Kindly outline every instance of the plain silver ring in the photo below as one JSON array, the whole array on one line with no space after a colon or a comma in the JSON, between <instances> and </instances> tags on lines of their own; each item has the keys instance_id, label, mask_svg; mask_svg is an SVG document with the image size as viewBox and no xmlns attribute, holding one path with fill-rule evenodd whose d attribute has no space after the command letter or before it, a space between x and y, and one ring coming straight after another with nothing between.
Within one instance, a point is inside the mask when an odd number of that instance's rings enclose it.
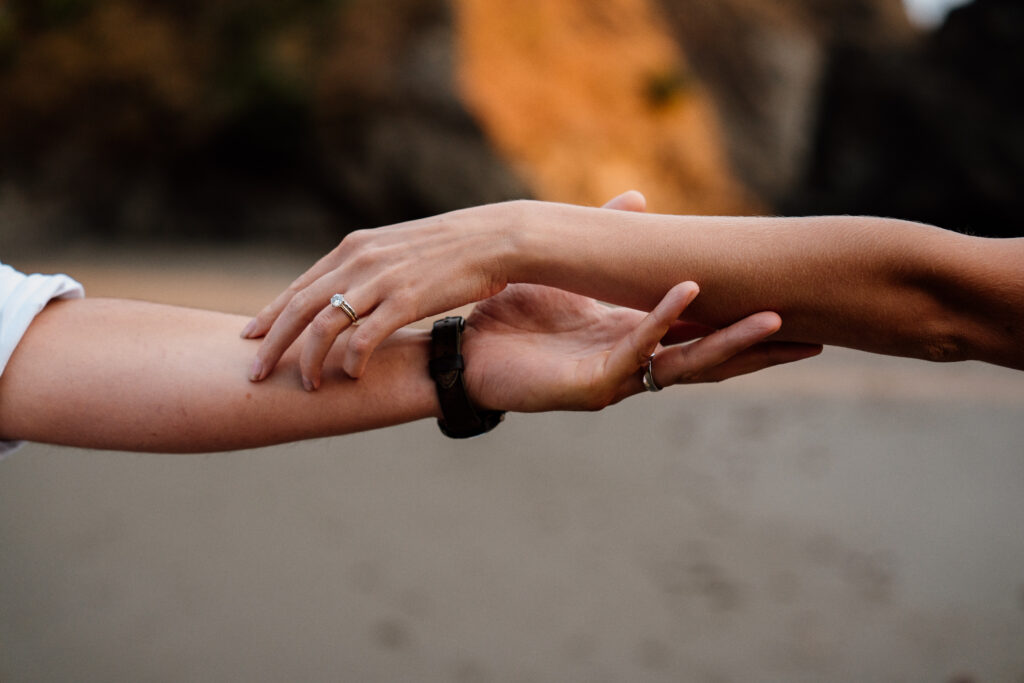
<instances>
[{"instance_id":1,"label":"plain silver ring","mask_svg":"<svg viewBox=\"0 0 1024 683\"><path fill-rule=\"evenodd\" d=\"M658 385L653 376L653 362L656 354L651 354L648 358L645 371L643 377L643 387L649 392L655 393L661 391L663 388Z\"/></svg>"},{"instance_id":2,"label":"plain silver ring","mask_svg":"<svg viewBox=\"0 0 1024 683\"><path fill-rule=\"evenodd\" d=\"M333 307L342 309L350 319L353 326L359 325L360 319L353 308L346 299L343 294L339 293L332 295L330 303Z\"/></svg>"}]
</instances>

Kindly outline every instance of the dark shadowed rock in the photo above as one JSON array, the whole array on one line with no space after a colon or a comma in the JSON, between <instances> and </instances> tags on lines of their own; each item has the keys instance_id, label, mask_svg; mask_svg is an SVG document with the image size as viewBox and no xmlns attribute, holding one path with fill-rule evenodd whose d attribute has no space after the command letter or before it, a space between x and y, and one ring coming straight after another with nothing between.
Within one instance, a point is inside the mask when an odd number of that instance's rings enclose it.
<instances>
[{"instance_id":1,"label":"dark shadowed rock","mask_svg":"<svg viewBox=\"0 0 1024 683\"><path fill-rule=\"evenodd\" d=\"M582 0L560 4L489 3L458 0L460 23L453 22L451 0L68 0L55 2L13 0L0 4L0 250L80 239L271 239L325 248L350 230L529 194L513 167L528 174L540 197L594 203L634 183L652 185L653 198L690 197L669 210L688 212L864 213L888 215L986 234L1019 234L1024 198L1024 120L1014 110L1024 72L1024 5L1014 0L981 0L953 12L942 29L926 35L910 26L899 0L667 0L624 2L603 9ZM636 63L640 77L624 67L617 81L608 64ZM579 76L587 68L601 73L596 85ZM483 46L464 38L491 35ZM480 57L489 49L508 61ZM559 147L551 137L578 143Z\"/></svg>"},{"instance_id":2,"label":"dark shadowed rock","mask_svg":"<svg viewBox=\"0 0 1024 683\"><path fill-rule=\"evenodd\" d=\"M804 179L781 205L788 211L821 213L854 212L897 216L979 234L1001 236L1024 235L1024 121L1015 107L1024 78L1024 6L1014 0L980 0L952 12L943 27L913 45L877 50L851 44L831 54L814 157Z\"/></svg>"},{"instance_id":3,"label":"dark shadowed rock","mask_svg":"<svg viewBox=\"0 0 1024 683\"><path fill-rule=\"evenodd\" d=\"M697 73L713 94L725 127L731 159L739 176L782 214L853 213L894 216L987 235L1024 235L1019 217L1024 214L1024 120L1015 109L1024 74L1024 5L1014 0L980 0L953 11L942 28L925 35L910 27L899 0L724 0L712 3L695 0L659 0Z\"/></svg>"},{"instance_id":4,"label":"dark shadowed rock","mask_svg":"<svg viewBox=\"0 0 1024 683\"><path fill-rule=\"evenodd\" d=\"M453 86L453 23L447 0L294 0L143 2L135 0L89 0L43 4L27 0L0 5L0 216L5 246L81 239L269 239L325 246L354 227L371 226L527 194L524 187L496 154L464 108Z\"/></svg>"},{"instance_id":5,"label":"dark shadowed rock","mask_svg":"<svg viewBox=\"0 0 1024 683\"><path fill-rule=\"evenodd\" d=\"M773 205L790 196L803 177L812 152L820 95L830 52L848 43L870 45L872 49L907 40L913 33L899 0L721 0L713 3L700 0L658 0L669 23L698 74L713 95L726 130L728 147L736 172L756 193Z\"/></svg>"}]
</instances>

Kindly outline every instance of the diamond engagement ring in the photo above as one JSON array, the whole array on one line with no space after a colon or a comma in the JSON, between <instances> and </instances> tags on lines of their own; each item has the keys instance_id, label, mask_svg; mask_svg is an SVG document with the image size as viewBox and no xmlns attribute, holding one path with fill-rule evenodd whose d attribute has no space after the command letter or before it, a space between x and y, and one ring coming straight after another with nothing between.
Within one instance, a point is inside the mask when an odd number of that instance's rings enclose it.
<instances>
[{"instance_id":1,"label":"diamond engagement ring","mask_svg":"<svg viewBox=\"0 0 1024 683\"><path fill-rule=\"evenodd\" d=\"M643 377L643 385L646 390L650 392L658 392L663 389L656 382L653 375L653 362L656 354L651 354L648 359Z\"/></svg>"},{"instance_id":2,"label":"diamond engagement ring","mask_svg":"<svg viewBox=\"0 0 1024 683\"><path fill-rule=\"evenodd\" d=\"M336 308L340 308L350 319L353 326L359 325L360 319L353 308L346 299L343 294L337 293L332 296L330 300L331 305Z\"/></svg>"}]
</instances>

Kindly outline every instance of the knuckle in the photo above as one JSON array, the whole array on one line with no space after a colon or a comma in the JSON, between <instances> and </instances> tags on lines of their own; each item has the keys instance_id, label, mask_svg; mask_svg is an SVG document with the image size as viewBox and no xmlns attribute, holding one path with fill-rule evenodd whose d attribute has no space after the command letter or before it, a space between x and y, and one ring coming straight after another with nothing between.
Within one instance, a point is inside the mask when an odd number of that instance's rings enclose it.
<instances>
[{"instance_id":1,"label":"knuckle","mask_svg":"<svg viewBox=\"0 0 1024 683\"><path fill-rule=\"evenodd\" d=\"M299 291L291 298L285 306L283 312L288 315L294 315L302 311L306 300L308 296L304 295L302 291Z\"/></svg>"},{"instance_id":2,"label":"knuckle","mask_svg":"<svg viewBox=\"0 0 1024 683\"><path fill-rule=\"evenodd\" d=\"M391 306L401 311L408 311L414 309L417 301L417 298L411 290L404 288L396 291L389 296Z\"/></svg>"},{"instance_id":3,"label":"knuckle","mask_svg":"<svg viewBox=\"0 0 1024 683\"><path fill-rule=\"evenodd\" d=\"M310 334L314 337L322 339L329 338L333 338L337 334L333 325L323 317L317 316L310 324L308 328Z\"/></svg>"},{"instance_id":4,"label":"knuckle","mask_svg":"<svg viewBox=\"0 0 1024 683\"><path fill-rule=\"evenodd\" d=\"M286 306L286 311L292 316L309 318L313 315L312 310L314 303L312 299L313 296L308 289L303 289L295 294Z\"/></svg>"},{"instance_id":5,"label":"knuckle","mask_svg":"<svg viewBox=\"0 0 1024 683\"><path fill-rule=\"evenodd\" d=\"M369 236L369 230L365 229L359 229L351 232L346 235L339 244L337 248L339 253L358 249L365 244Z\"/></svg>"},{"instance_id":6,"label":"knuckle","mask_svg":"<svg viewBox=\"0 0 1024 683\"><path fill-rule=\"evenodd\" d=\"M686 384L697 383L699 374L697 371L690 369L685 369L679 373L674 383Z\"/></svg>"},{"instance_id":7,"label":"knuckle","mask_svg":"<svg viewBox=\"0 0 1024 683\"><path fill-rule=\"evenodd\" d=\"M366 328L362 328L351 336L348 343L348 348L351 354L359 358L366 356L372 350L373 342L372 338Z\"/></svg>"},{"instance_id":8,"label":"knuckle","mask_svg":"<svg viewBox=\"0 0 1024 683\"><path fill-rule=\"evenodd\" d=\"M375 247L365 246L367 247L360 247L348 260L354 270L365 270L374 267L383 260L383 249Z\"/></svg>"}]
</instances>

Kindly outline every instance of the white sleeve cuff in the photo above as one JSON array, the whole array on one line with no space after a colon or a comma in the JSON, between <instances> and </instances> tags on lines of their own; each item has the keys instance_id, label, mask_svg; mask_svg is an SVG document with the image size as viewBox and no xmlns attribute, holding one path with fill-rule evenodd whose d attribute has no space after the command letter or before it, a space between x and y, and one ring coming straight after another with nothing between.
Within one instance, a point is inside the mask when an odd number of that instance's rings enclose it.
<instances>
[{"instance_id":1,"label":"white sleeve cuff","mask_svg":"<svg viewBox=\"0 0 1024 683\"><path fill-rule=\"evenodd\" d=\"M2 374L13 352L34 318L53 298L81 298L85 295L82 285L66 275L23 274L0 262L0 374ZM0 441L0 459L21 445L21 442Z\"/></svg>"}]
</instances>

